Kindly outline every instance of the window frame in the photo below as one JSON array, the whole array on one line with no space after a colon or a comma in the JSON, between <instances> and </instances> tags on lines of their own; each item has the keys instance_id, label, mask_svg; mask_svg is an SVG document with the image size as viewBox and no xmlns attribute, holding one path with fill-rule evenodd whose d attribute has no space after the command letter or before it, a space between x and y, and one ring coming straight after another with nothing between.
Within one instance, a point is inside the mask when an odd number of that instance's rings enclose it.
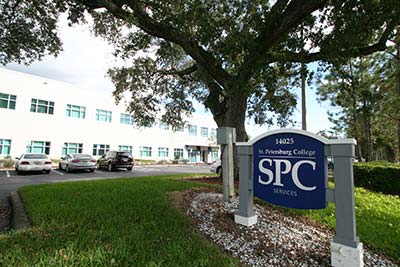
<instances>
[{"instance_id":1,"label":"window frame","mask_svg":"<svg viewBox=\"0 0 400 267\"><path fill-rule=\"evenodd\" d=\"M133 152L133 147L128 145L118 145L118 151L126 151L132 154ZM126 148L128 149L123 149Z\"/></svg>"},{"instance_id":2,"label":"window frame","mask_svg":"<svg viewBox=\"0 0 400 267\"><path fill-rule=\"evenodd\" d=\"M51 143L50 141L45 141L31 140L26 146L25 152L28 153L43 153L47 155L50 155ZM41 149L41 151L36 151L36 149ZM43 144L40 144L41 143Z\"/></svg>"},{"instance_id":3,"label":"window frame","mask_svg":"<svg viewBox=\"0 0 400 267\"><path fill-rule=\"evenodd\" d=\"M177 155L180 157L177 159L183 159L183 157L184 149L182 148L174 148L174 158L175 160Z\"/></svg>"},{"instance_id":4,"label":"window frame","mask_svg":"<svg viewBox=\"0 0 400 267\"><path fill-rule=\"evenodd\" d=\"M125 113L120 113L120 123L123 124L130 125L134 125L134 123L133 116L131 114Z\"/></svg>"},{"instance_id":5,"label":"window frame","mask_svg":"<svg viewBox=\"0 0 400 267\"><path fill-rule=\"evenodd\" d=\"M84 106L75 105L71 104L67 104L66 112L66 116L70 118L85 119L86 115L86 107ZM78 117L73 116L74 113L72 112L78 112ZM75 107L75 111L74 109ZM79 109L76 109L77 108Z\"/></svg>"},{"instance_id":6,"label":"window frame","mask_svg":"<svg viewBox=\"0 0 400 267\"><path fill-rule=\"evenodd\" d=\"M16 95L8 94L0 92L0 104L3 100L3 102L7 104L5 105L7 106L3 107L0 105L0 108L9 109L15 110L16 108L16 101L17 97ZM10 104L14 103L13 104L13 105Z\"/></svg>"},{"instance_id":7,"label":"window frame","mask_svg":"<svg viewBox=\"0 0 400 267\"><path fill-rule=\"evenodd\" d=\"M200 129L200 133L201 137L205 137L208 138L209 130L208 132L209 128L207 127L201 127Z\"/></svg>"},{"instance_id":8,"label":"window frame","mask_svg":"<svg viewBox=\"0 0 400 267\"><path fill-rule=\"evenodd\" d=\"M110 150L110 145L108 144L93 144L92 149L92 155L95 156L99 156L106 155ZM100 151L104 152L101 155Z\"/></svg>"},{"instance_id":9,"label":"window frame","mask_svg":"<svg viewBox=\"0 0 400 267\"><path fill-rule=\"evenodd\" d=\"M72 154L81 153L82 153L83 149L83 143L76 143L68 142L64 142L62 149L62 155ZM70 151L70 149L75 149L75 151L73 152ZM73 146L71 145L76 145L76 148L69 146Z\"/></svg>"},{"instance_id":10,"label":"window frame","mask_svg":"<svg viewBox=\"0 0 400 267\"><path fill-rule=\"evenodd\" d=\"M96 120L102 122L106 122L111 123L112 121L112 111L100 109L96 109Z\"/></svg>"},{"instance_id":11,"label":"window frame","mask_svg":"<svg viewBox=\"0 0 400 267\"><path fill-rule=\"evenodd\" d=\"M45 100L36 98L32 98L31 100L31 104L30 111L34 113L38 113L45 114L54 115L55 102L53 101ZM43 109L44 107L44 111Z\"/></svg>"},{"instance_id":12,"label":"window frame","mask_svg":"<svg viewBox=\"0 0 400 267\"><path fill-rule=\"evenodd\" d=\"M161 158L168 158L169 156L169 148L167 147L158 147L158 157Z\"/></svg>"},{"instance_id":13,"label":"window frame","mask_svg":"<svg viewBox=\"0 0 400 267\"><path fill-rule=\"evenodd\" d=\"M195 125L189 124L188 127L188 132L190 136L197 136L197 125Z\"/></svg>"},{"instance_id":14,"label":"window frame","mask_svg":"<svg viewBox=\"0 0 400 267\"><path fill-rule=\"evenodd\" d=\"M11 151L12 140L10 139L0 138L0 155L10 155ZM8 153L4 153L6 147L7 149L8 147ZM8 141L8 143L5 142Z\"/></svg>"},{"instance_id":15,"label":"window frame","mask_svg":"<svg viewBox=\"0 0 400 267\"><path fill-rule=\"evenodd\" d=\"M139 154L141 158L143 157L147 158L152 157L152 147L150 146L141 146L139 150L140 151ZM148 155L144 155L145 152Z\"/></svg>"}]
</instances>

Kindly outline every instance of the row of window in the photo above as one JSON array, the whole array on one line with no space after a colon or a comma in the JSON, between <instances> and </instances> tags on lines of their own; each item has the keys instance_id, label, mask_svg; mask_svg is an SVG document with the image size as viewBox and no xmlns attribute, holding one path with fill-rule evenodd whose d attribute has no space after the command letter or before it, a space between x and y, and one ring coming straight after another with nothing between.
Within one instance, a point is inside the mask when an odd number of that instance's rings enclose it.
<instances>
[{"instance_id":1,"label":"row of window","mask_svg":"<svg viewBox=\"0 0 400 267\"><path fill-rule=\"evenodd\" d=\"M54 102L38 99L32 99L30 111L35 113L54 114ZM72 118L85 119L86 113L86 107L69 104L67 104L66 111L66 116ZM16 103L16 96L8 94L0 93L0 108L15 109ZM111 123L112 119L112 111L104 110L100 109L96 109L96 120L98 121L107 122ZM134 123L133 117L129 114L121 113L120 116L120 123L122 124L133 125ZM197 136L197 125L188 125L188 131L190 136ZM200 127L200 137L209 137L209 129L206 127ZM162 129L167 130L171 129L169 125L165 123L160 123L159 126ZM212 138L216 138L216 129L212 128L210 134ZM179 127L174 131L180 132L184 132L184 127Z\"/></svg>"},{"instance_id":2,"label":"row of window","mask_svg":"<svg viewBox=\"0 0 400 267\"><path fill-rule=\"evenodd\" d=\"M26 153L41 153L50 154L50 148L51 142L45 141L30 141L26 146ZM62 150L62 155L76 153L82 153L83 149L83 143L64 143ZM106 144L94 144L93 147L92 154L95 156L100 156L106 154L110 149L110 145ZM11 148L11 139L0 139L0 155L9 155ZM142 146L140 149L140 157L152 157L152 147ZM165 158L169 158L169 148L165 147L158 147L158 157ZM183 158L183 148L174 148L174 158L179 159ZM133 151L132 146L126 145L119 145L118 148L119 151L126 151L132 153Z\"/></svg>"}]
</instances>

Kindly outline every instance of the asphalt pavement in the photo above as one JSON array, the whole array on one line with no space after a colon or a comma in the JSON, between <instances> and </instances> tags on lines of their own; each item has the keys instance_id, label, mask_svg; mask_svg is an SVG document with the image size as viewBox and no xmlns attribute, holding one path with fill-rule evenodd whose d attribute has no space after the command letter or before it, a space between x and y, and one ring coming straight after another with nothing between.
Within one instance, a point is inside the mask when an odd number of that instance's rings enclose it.
<instances>
[{"instance_id":1,"label":"asphalt pavement","mask_svg":"<svg viewBox=\"0 0 400 267\"><path fill-rule=\"evenodd\" d=\"M106 170L100 169L102 170L97 169L93 172L73 172L69 173L56 169L52 170L49 174L41 173L28 173L20 175L13 170L0 170L0 200L5 198L13 191L17 191L19 187L27 185L74 181L95 180L103 179L124 178L169 174L192 173L210 173L209 166L187 165L149 165L145 166L134 166L133 171L128 171L125 169L119 169L115 171L109 172Z\"/></svg>"}]
</instances>

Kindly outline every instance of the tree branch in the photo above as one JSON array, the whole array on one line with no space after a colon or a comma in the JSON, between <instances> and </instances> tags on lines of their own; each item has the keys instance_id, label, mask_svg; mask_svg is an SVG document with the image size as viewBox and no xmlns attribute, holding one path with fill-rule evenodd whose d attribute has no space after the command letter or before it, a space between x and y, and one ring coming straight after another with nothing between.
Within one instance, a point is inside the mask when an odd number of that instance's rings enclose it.
<instances>
[{"instance_id":1,"label":"tree branch","mask_svg":"<svg viewBox=\"0 0 400 267\"><path fill-rule=\"evenodd\" d=\"M135 14L134 15L138 21L138 26L144 31L152 35L175 43L181 46L196 62L204 67L207 71L218 83L223 85L232 78L221 66L216 59L193 40L185 33L165 23L160 23L151 18L146 12L143 6L137 1L130 1L130 7L134 10Z\"/></svg>"},{"instance_id":2,"label":"tree branch","mask_svg":"<svg viewBox=\"0 0 400 267\"><path fill-rule=\"evenodd\" d=\"M174 69L166 70L158 70L157 72L162 74L165 75L177 75L181 77L182 79L184 76L191 75L189 74L196 72L198 68L197 64L195 64L185 69L181 70Z\"/></svg>"},{"instance_id":3,"label":"tree branch","mask_svg":"<svg viewBox=\"0 0 400 267\"><path fill-rule=\"evenodd\" d=\"M121 1L99 0L93 1L87 0L77 0L87 6L94 9L105 8L117 17L124 20L134 19L136 26L145 32L153 36L158 37L177 44L181 46L185 51L189 55L200 65L202 65L207 71L219 84L224 85L231 79L231 76L222 68L220 63L208 52L203 48L187 34L172 26L166 23L161 23L152 18L146 11L145 4L140 1L126 0L127 1L119 0ZM122 8L126 4L133 12L129 12Z\"/></svg>"},{"instance_id":4,"label":"tree branch","mask_svg":"<svg viewBox=\"0 0 400 267\"><path fill-rule=\"evenodd\" d=\"M387 49L386 43L389 39L390 35L397 24L396 21L391 21L386 28L380 37L378 41L374 44L367 46L349 49L344 49L335 53L335 57L342 55L349 55L352 57L356 57L368 55L374 52L383 51ZM329 56L321 52L309 53L300 52L298 53L287 51L277 54L273 55L274 61L287 61L303 63L308 63L320 60L325 60L329 61Z\"/></svg>"},{"instance_id":5,"label":"tree branch","mask_svg":"<svg viewBox=\"0 0 400 267\"><path fill-rule=\"evenodd\" d=\"M287 6L287 1L280 0L276 2L272 8L267 20L265 29L261 32L255 40L255 44L251 50L250 50L245 58L236 78L237 79L236 83L240 86L246 83L259 68L254 68L254 65L259 65L260 67L268 61L268 55L267 51L276 43L287 37L287 35L295 26L299 25L304 18L316 10L323 7L326 1L324 0L297 0L291 1Z\"/></svg>"}]
</instances>

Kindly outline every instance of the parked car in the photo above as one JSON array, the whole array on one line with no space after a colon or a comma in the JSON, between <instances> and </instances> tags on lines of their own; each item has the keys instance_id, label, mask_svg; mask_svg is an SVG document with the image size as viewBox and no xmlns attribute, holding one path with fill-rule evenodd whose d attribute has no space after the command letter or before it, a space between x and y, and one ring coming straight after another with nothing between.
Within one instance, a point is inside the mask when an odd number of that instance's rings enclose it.
<instances>
[{"instance_id":1,"label":"parked car","mask_svg":"<svg viewBox=\"0 0 400 267\"><path fill-rule=\"evenodd\" d=\"M213 162L210 166L210 171L217 174L221 177L222 175L222 168L221 161L222 160L218 159L217 160Z\"/></svg>"},{"instance_id":2,"label":"parked car","mask_svg":"<svg viewBox=\"0 0 400 267\"><path fill-rule=\"evenodd\" d=\"M115 170L119 168L125 168L129 171L131 171L133 167L134 163L133 157L131 153L130 152L122 151L108 151L107 153L98 159L98 169L105 168L109 171L111 171Z\"/></svg>"},{"instance_id":3,"label":"parked car","mask_svg":"<svg viewBox=\"0 0 400 267\"><path fill-rule=\"evenodd\" d=\"M94 159L91 155L85 154L76 153L72 154L68 154L63 157L61 157L61 159L59 163L59 169L61 170L65 170L66 172L70 172L76 170L88 170L91 172L95 171L96 165L96 159Z\"/></svg>"},{"instance_id":4,"label":"parked car","mask_svg":"<svg viewBox=\"0 0 400 267\"><path fill-rule=\"evenodd\" d=\"M27 153L25 154L20 155L22 156L16 158L15 169L15 170L19 175L23 172L34 171L38 171L42 172L51 173L50 172L52 168L52 162L46 154L38 153Z\"/></svg>"}]
</instances>

